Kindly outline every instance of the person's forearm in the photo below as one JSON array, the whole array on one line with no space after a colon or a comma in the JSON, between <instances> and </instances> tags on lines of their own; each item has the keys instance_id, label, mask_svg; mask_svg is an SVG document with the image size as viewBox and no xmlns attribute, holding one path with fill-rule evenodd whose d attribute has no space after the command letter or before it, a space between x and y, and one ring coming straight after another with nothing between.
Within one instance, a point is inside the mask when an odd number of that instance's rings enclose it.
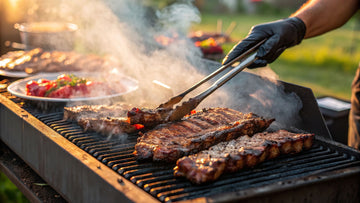
<instances>
[{"instance_id":1,"label":"person's forearm","mask_svg":"<svg viewBox=\"0 0 360 203\"><path fill-rule=\"evenodd\" d=\"M358 0L311 0L296 12L291 17L297 17L301 19L305 23L306 27L306 31L305 38L308 38L320 35L324 33L337 28L341 26L347 22L354 14L358 10L360 1Z\"/></svg>"}]
</instances>

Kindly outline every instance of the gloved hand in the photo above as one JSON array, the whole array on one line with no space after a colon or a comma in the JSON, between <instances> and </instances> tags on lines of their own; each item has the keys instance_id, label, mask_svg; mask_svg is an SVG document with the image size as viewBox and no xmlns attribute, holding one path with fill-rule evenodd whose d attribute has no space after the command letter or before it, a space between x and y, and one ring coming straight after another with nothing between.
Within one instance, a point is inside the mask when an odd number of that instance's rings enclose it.
<instances>
[{"instance_id":1,"label":"gloved hand","mask_svg":"<svg viewBox=\"0 0 360 203\"><path fill-rule=\"evenodd\" d=\"M268 23L257 25L253 27L247 37L236 45L231 50L224 59L222 63L225 64L229 62L233 59L240 55L264 39L267 39L259 48L256 55L258 58L253 64L248 67L249 68L263 67L277 59L284 50L292 46L299 44L305 36L306 28L304 22L300 19L296 17L293 17L285 19L276 21Z\"/></svg>"}]
</instances>

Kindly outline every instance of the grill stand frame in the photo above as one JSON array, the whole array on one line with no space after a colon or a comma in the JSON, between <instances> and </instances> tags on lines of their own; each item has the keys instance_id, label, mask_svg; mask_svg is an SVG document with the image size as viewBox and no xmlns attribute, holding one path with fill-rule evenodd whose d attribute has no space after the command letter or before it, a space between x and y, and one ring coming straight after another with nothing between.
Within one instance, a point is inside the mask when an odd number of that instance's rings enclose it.
<instances>
[{"instance_id":1,"label":"grill stand frame","mask_svg":"<svg viewBox=\"0 0 360 203\"><path fill-rule=\"evenodd\" d=\"M11 181L26 197L29 201L34 203L51 202L65 203L66 201L52 188L42 179L13 152L0 140L0 171L4 173Z\"/></svg>"}]
</instances>

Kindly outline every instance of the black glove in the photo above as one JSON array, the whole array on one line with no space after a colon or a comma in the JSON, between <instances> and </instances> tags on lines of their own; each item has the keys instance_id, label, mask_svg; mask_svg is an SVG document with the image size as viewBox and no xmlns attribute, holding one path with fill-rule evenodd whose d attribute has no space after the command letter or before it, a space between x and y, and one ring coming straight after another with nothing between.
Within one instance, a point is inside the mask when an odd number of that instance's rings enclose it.
<instances>
[{"instance_id":1,"label":"black glove","mask_svg":"<svg viewBox=\"0 0 360 203\"><path fill-rule=\"evenodd\" d=\"M256 55L259 59L257 60L251 65L248 68L262 67L278 58L283 51L288 48L296 45L300 43L304 37L306 31L306 27L303 21L296 17L293 17L285 19L276 21L268 23L257 25L253 27L247 37L234 46L224 59L222 63L225 64L229 62L233 59L240 55L264 39L268 39L260 46Z\"/></svg>"}]
</instances>

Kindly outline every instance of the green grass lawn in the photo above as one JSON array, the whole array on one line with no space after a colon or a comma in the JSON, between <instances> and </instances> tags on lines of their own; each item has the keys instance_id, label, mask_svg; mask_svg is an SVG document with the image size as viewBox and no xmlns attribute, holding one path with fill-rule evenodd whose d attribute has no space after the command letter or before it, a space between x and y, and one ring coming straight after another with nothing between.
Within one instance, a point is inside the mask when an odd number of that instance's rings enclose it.
<instances>
[{"instance_id":1,"label":"green grass lawn","mask_svg":"<svg viewBox=\"0 0 360 203\"><path fill-rule=\"evenodd\" d=\"M29 202L26 198L17 188L4 174L0 172L0 202L5 203L27 203Z\"/></svg>"},{"instance_id":2,"label":"green grass lawn","mask_svg":"<svg viewBox=\"0 0 360 203\"><path fill-rule=\"evenodd\" d=\"M304 86L311 88L316 96L321 96L328 95L348 100L351 94L351 83L360 59L360 52L356 53L356 46L360 41L359 29L355 29L360 23L352 18L348 23L338 29L318 37L304 40L299 46L293 47L287 50L274 62L270 66L279 76L280 80ZM266 15L256 15L234 14L229 15L221 14L216 15L203 13L201 23L193 26L191 30L202 30L208 32L216 32L217 21L221 19L224 32L233 20L237 23L236 29L230 34L234 42L222 45L226 54L236 42L242 39L246 36L253 25L267 22L287 17L287 15L282 16Z\"/></svg>"}]
</instances>

